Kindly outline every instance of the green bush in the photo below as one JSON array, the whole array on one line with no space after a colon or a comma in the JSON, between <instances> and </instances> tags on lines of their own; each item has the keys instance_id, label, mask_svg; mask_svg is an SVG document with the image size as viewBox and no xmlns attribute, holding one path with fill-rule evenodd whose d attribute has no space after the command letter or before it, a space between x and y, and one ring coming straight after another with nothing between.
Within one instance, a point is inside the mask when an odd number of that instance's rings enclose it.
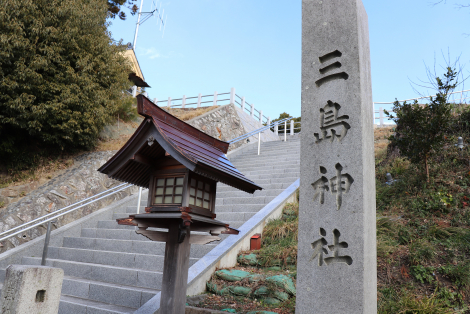
<instances>
[{"instance_id":1,"label":"green bush","mask_svg":"<svg viewBox=\"0 0 470 314\"><path fill-rule=\"evenodd\" d=\"M100 131L113 115L123 90L130 86L127 76L127 63L118 46L114 45L106 26L107 6L106 1L96 0L76 1L72 0L4 0L0 8L0 158L11 166L21 164L27 166L34 163L34 155L47 148L55 153L75 148L88 149L94 146Z\"/></svg>"},{"instance_id":2,"label":"green bush","mask_svg":"<svg viewBox=\"0 0 470 314\"><path fill-rule=\"evenodd\" d=\"M445 133L451 125L452 119L452 106L448 101L448 94L457 86L455 70L448 66L444 81L437 77L436 79L438 91L435 97L431 97L429 104L421 105L416 101L413 103L401 102L395 101L393 109L394 114L385 111L385 114L397 124L395 135L390 136L391 145L399 149L401 154L409 159L412 163L419 164L424 163L425 172L429 182L429 164L431 157L442 149L445 139Z\"/></svg>"}]
</instances>

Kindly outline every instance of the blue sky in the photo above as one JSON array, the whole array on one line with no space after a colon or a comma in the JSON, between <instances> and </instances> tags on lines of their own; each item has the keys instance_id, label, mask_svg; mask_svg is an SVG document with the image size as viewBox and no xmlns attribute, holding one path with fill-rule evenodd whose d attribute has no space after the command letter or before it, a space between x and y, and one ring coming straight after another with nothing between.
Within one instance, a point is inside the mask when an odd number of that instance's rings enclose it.
<instances>
[{"instance_id":1,"label":"blue sky","mask_svg":"<svg viewBox=\"0 0 470 314\"><path fill-rule=\"evenodd\" d=\"M152 88L148 89L149 97L159 99L176 98L209 94L227 92L234 86L238 95L244 96L267 116L277 118L283 111L295 116L300 116L301 32L301 0L196 0L163 0L162 5L168 18L164 38L156 25L157 19L151 19L141 25L135 50L146 80ZM394 1L372 0L363 0L369 19L372 73L373 102L387 102L399 99L419 97L410 84L410 80L426 79L425 64L433 67L436 60L438 74L445 72L439 67L445 63L441 53L450 53L451 61L459 56L466 75L470 75L470 37L463 35L470 32L470 9L457 10L455 4L467 0L448 0L446 4L431 6L431 0L398 0ZM113 38L118 40L122 38L125 43L133 41L137 16L129 16L126 21L114 20L110 28ZM144 0L143 11L150 11L151 0ZM434 91L418 88L423 95ZM464 88L470 89L470 80Z\"/></svg>"}]
</instances>

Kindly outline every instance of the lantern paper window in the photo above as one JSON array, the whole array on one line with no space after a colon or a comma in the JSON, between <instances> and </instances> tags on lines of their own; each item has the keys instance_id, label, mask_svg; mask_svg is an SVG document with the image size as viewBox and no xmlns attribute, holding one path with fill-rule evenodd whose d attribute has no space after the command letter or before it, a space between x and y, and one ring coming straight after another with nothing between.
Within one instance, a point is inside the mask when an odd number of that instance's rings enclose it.
<instances>
[{"instance_id":1,"label":"lantern paper window","mask_svg":"<svg viewBox=\"0 0 470 314\"><path fill-rule=\"evenodd\" d=\"M192 178L190 183L189 204L195 206L201 207L209 210L211 209L210 192L210 184L204 182L196 179Z\"/></svg>"},{"instance_id":2,"label":"lantern paper window","mask_svg":"<svg viewBox=\"0 0 470 314\"><path fill-rule=\"evenodd\" d=\"M155 197L154 204L177 204L181 205L182 201L183 188L184 178L182 177L173 177L169 178L159 178L156 180L156 184Z\"/></svg>"}]
</instances>

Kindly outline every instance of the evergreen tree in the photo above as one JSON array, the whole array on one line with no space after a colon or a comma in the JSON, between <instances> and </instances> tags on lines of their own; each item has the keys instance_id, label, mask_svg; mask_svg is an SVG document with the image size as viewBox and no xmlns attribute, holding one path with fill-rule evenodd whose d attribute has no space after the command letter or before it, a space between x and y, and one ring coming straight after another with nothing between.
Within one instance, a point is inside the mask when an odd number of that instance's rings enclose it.
<instances>
[{"instance_id":1,"label":"evergreen tree","mask_svg":"<svg viewBox=\"0 0 470 314\"><path fill-rule=\"evenodd\" d=\"M116 104L122 96L122 91L129 88L127 64L117 45L113 45L107 27L106 19L108 15L107 2L100 0L4 0L0 9L0 160L17 163L34 152L49 148L59 151L72 148L87 149L93 147L100 131L107 122L116 109Z\"/></svg>"}]
</instances>

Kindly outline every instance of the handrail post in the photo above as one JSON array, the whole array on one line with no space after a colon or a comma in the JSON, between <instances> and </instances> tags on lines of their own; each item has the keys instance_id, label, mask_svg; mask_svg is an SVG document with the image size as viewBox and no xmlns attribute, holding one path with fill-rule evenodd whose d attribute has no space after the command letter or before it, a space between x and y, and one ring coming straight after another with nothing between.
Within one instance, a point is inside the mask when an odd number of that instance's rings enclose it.
<instances>
[{"instance_id":1,"label":"handrail post","mask_svg":"<svg viewBox=\"0 0 470 314\"><path fill-rule=\"evenodd\" d=\"M244 112L245 106L245 98L243 95L242 100L241 106L242 112Z\"/></svg>"},{"instance_id":2,"label":"handrail post","mask_svg":"<svg viewBox=\"0 0 470 314\"><path fill-rule=\"evenodd\" d=\"M259 120L262 125L262 123L263 111L261 110L260 109L259 116Z\"/></svg>"},{"instance_id":3,"label":"handrail post","mask_svg":"<svg viewBox=\"0 0 470 314\"><path fill-rule=\"evenodd\" d=\"M142 191L142 187L139 187L138 197L137 208L137 214L140 214L141 200Z\"/></svg>"},{"instance_id":4,"label":"handrail post","mask_svg":"<svg viewBox=\"0 0 470 314\"><path fill-rule=\"evenodd\" d=\"M380 127L383 127L384 122L383 119L384 121L383 108L381 107L379 107L379 115Z\"/></svg>"},{"instance_id":5,"label":"handrail post","mask_svg":"<svg viewBox=\"0 0 470 314\"><path fill-rule=\"evenodd\" d=\"M157 105L158 105L158 99L156 98L154 98L153 101L154 104Z\"/></svg>"},{"instance_id":6,"label":"handrail post","mask_svg":"<svg viewBox=\"0 0 470 314\"><path fill-rule=\"evenodd\" d=\"M218 91L214 92L214 95L213 106L216 106L217 104L217 94L218 96L217 92Z\"/></svg>"},{"instance_id":7,"label":"handrail post","mask_svg":"<svg viewBox=\"0 0 470 314\"><path fill-rule=\"evenodd\" d=\"M197 108L200 108L201 106L201 101L202 95L203 94L199 93L198 98Z\"/></svg>"},{"instance_id":8,"label":"handrail post","mask_svg":"<svg viewBox=\"0 0 470 314\"><path fill-rule=\"evenodd\" d=\"M276 135L278 139L279 137L278 131L279 133L278 128L278 124L275 124L274 128L274 132Z\"/></svg>"},{"instance_id":9,"label":"handrail post","mask_svg":"<svg viewBox=\"0 0 470 314\"><path fill-rule=\"evenodd\" d=\"M271 124L271 120L269 116L268 115L267 121L267 125L270 126ZM270 128L269 129L270 131Z\"/></svg>"},{"instance_id":10,"label":"handrail post","mask_svg":"<svg viewBox=\"0 0 470 314\"><path fill-rule=\"evenodd\" d=\"M137 91L137 86L134 85L132 88L132 97L136 97Z\"/></svg>"},{"instance_id":11,"label":"handrail post","mask_svg":"<svg viewBox=\"0 0 470 314\"><path fill-rule=\"evenodd\" d=\"M284 141L287 141L287 121L288 120L284 121Z\"/></svg>"},{"instance_id":12,"label":"handrail post","mask_svg":"<svg viewBox=\"0 0 470 314\"><path fill-rule=\"evenodd\" d=\"M168 97L168 99L167 106L169 110L171 107L171 97Z\"/></svg>"},{"instance_id":13,"label":"handrail post","mask_svg":"<svg viewBox=\"0 0 470 314\"><path fill-rule=\"evenodd\" d=\"M254 115L254 104L251 104L251 109L250 116L253 117Z\"/></svg>"},{"instance_id":14,"label":"handrail post","mask_svg":"<svg viewBox=\"0 0 470 314\"><path fill-rule=\"evenodd\" d=\"M258 155L260 155L260 150L261 136L261 132L259 132L258 135Z\"/></svg>"},{"instance_id":15,"label":"handrail post","mask_svg":"<svg viewBox=\"0 0 470 314\"><path fill-rule=\"evenodd\" d=\"M186 104L186 97L187 96L183 95L182 104L182 109L184 109Z\"/></svg>"},{"instance_id":16,"label":"handrail post","mask_svg":"<svg viewBox=\"0 0 470 314\"><path fill-rule=\"evenodd\" d=\"M42 259L41 264L42 266L46 266L46 262L48 251L48 245L49 247L51 229L52 221L49 221L47 225L47 229L46 234L43 251Z\"/></svg>"},{"instance_id":17,"label":"handrail post","mask_svg":"<svg viewBox=\"0 0 470 314\"><path fill-rule=\"evenodd\" d=\"M290 123L290 135L293 136L294 134L294 120L291 120Z\"/></svg>"},{"instance_id":18,"label":"handrail post","mask_svg":"<svg viewBox=\"0 0 470 314\"><path fill-rule=\"evenodd\" d=\"M230 104L235 104L235 88L232 87L230 93Z\"/></svg>"}]
</instances>

